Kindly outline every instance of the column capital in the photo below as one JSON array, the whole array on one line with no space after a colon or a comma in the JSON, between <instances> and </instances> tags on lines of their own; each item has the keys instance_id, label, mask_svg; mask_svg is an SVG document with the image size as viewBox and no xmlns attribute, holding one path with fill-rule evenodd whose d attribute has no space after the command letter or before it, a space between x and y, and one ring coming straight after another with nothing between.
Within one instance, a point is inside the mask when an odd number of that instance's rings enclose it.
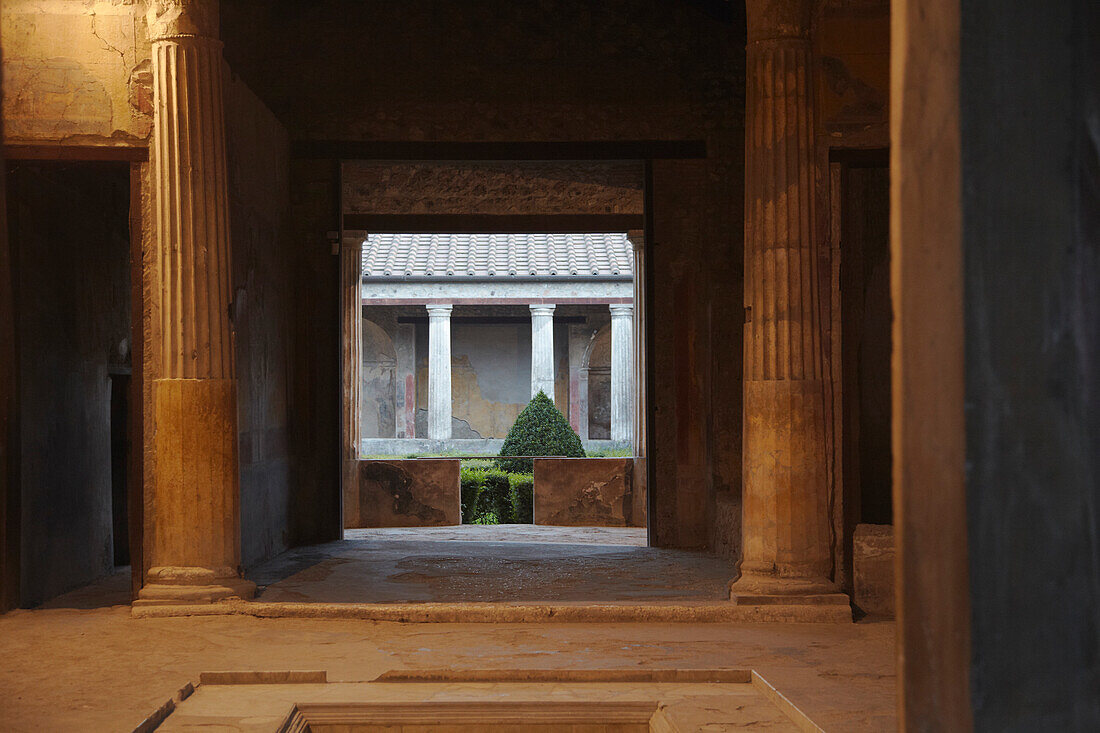
<instances>
[{"instance_id":1,"label":"column capital","mask_svg":"<svg viewBox=\"0 0 1100 733\"><path fill-rule=\"evenodd\" d=\"M641 250L644 246L645 239L644 230L637 229L627 231L626 236L635 251Z\"/></svg>"},{"instance_id":2,"label":"column capital","mask_svg":"<svg viewBox=\"0 0 1100 733\"><path fill-rule=\"evenodd\" d=\"M219 36L219 0L152 0L148 5L146 16L151 42L189 38L217 41Z\"/></svg>"},{"instance_id":3,"label":"column capital","mask_svg":"<svg viewBox=\"0 0 1100 733\"><path fill-rule=\"evenodd\" d=\"M750 44L754 42L782 39L793 39L808 40L810 30L813 5L813 0L746 0L747 39Z\"/></svg>"},{"instance_id":4,"label":"column capital","mask_svg":"<svg viewBox=\"0 0 1100 733\"><path fill-rule=\"evenodd\" d=\"M610 304L609 308L612 318L617 318L621 317L626 318L632 317L634 308L633 304Z\"/></svg>"},{"instance_id":5,"label":"column capital","mask_svg":"<svg viewBox=\"0 0 1100 733\"><path fill-rule=\"evenodd\" d=\"M532 316L552 316L556 308L556 304L530 304L529 306Z\"/></svg>"},{"instance_id":6,"label":"column capital","mask_svg":"<svg viewBox=\"0 0 1100 733\"><path fill-rule=\"evenodd\" d=\"M453 308L453 304L427 304L426 307L430 318L449 318Z\"/></svg>"}]
</instances>

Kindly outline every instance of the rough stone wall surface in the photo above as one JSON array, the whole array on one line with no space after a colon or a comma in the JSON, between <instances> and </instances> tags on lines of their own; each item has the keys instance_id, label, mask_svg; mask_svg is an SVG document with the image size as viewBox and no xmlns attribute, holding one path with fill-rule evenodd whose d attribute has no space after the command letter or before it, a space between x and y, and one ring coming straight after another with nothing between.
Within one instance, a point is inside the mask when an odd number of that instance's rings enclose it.
<instances>
[{"instance_id":1,"label":"rough stone wall surface","mask_svg":"<svg viewBox=\"0 0 1100 733\"><path fill-rule=\"evenodd\" d=\"M20 381L22 529L21 536L21 604L30 606L108 573L113 565L112 542L128 542L128 537L112 538L111 443L109 368L129 366L130 320L129 233L129 172L126 164L16 162L8 165L10 234L14 252Z\"/></svg>"},{"instance_id":2,"label":"rough stone wall surface","mask_svg":"<svg viewBox=\"0 0 1100 733\"><path fill-rule=\"evenodd\" d=\"M577 0L554 0L539 4L492 2L443 6L424 0L402 3L328 3L307 8L299 3L243 0L222 6L222 32L229 61L285 121L295 139L479 142L670 140L705 140L707 159L689 162L657 161L653 165L654 269L654 431L658 545L705 548L712 539L713 489L740 490L740 399L744 53L744 6L616 0L595 5ZM711 391L711 373L721 376L722 391Z\"/></svg>"},{"instance_id":3,"label":"rough stone wall surface","mask_svg":"<svg viewBox=\"0 0 1100 733\"><path fill-rule=\"evenodd\" d=\"M3 72L5 78L3 108L5 142L35 143L39 142L128 146L147 142L152 126L152 84L149 42L146 33L143 2L72 2L65 0L6 0L0 10L0 42L4 47Z\"/></svg>"},{"instance_id":4,"label":"rough stone wall surface","mask_svg":"<svg viewBox=\"0 0 1100 733\"><path fill-rule=\"evenodd\" d=\"M450 162L416 163L352 161L343 163L344 204L346 213L367 214L433 214L448 213L487 214L641 214L643 210L643 171L640 162Z\"/></svg>"},{"instance_id":5,"label":"rough stone wall surface","mask_svg":"<svg viewBox=\"0 0 1100 733\"><path fill-rule=\"evenodd\" d=\"M538 525L577 526L645 526L645 516L636 517L634 511L633 458L546 458L534 460L534 523Z\"/></svg>"},{"instance_id":6,"label":"rough stone wall surface","mask_svg":"<svg viewBox=\"0 0 1100 733\"><path fill-rule=\"evenodd\" d=\"M895 607L894 596L894 533L892 525L882 525L860 524L855 528L853 560L854 570L854 604L866 613L893 616Z\"/></svg>"},{"instance_id":7,"label":"rough stone wall surface","mask_svg":"<svg viewBox=\"0 0 1100 733\"><path fill-rule=\"evenodd\" d=\"M228 175L237 384L241 509L242 563L248 567L289 547L289 509L292 490L288 389L291 348L290 259L288 236L289 182L289 141L284 129L258 98L226 68L224 74Z\"/></svg>"},{"instance_id":8,"label":"rough stone wall surface","mask_svg":"<svg viewBox=\"0 0 1100 733\"><path fill-rule=\"evenodd\" d=\"M416 459L412 460L369 460L359 461L359 486L345 488L345 503L349 507L347 528L443 526L460 524L460 461L456 459Z\"/></svg>"}]
</instances>

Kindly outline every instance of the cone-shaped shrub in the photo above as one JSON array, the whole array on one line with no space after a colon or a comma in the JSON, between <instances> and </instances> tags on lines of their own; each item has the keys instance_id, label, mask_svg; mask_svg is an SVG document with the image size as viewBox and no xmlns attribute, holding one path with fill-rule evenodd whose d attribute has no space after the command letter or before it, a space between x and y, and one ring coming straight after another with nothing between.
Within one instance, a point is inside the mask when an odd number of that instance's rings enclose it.
<instances>
[{"instance_id":1,"label":"cone-shaped shrub","mask_svg":"<svg viewBox=\"0 0 1100 733\"><path fill-rule=\"evenodd\" d=\"M551 400L541 390L521 412L506 437L497 462L502 469L511 473L532 473L534 464L531 459L507 459L506 456L533 456L586 457L580 438Z\"/></svg>"}]
</instances>

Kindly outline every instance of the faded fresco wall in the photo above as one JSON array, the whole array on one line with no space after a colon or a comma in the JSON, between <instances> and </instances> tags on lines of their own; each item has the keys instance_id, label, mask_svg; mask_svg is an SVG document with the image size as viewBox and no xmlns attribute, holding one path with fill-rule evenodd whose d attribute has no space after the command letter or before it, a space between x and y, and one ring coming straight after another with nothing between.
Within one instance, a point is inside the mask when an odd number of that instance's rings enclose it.
<instances>
[{"instance_id":1,"label":"faded fresco wall","mask_svg":"<svg viewBox=\"0 0 1100 733\"><path fill-rule=\"evenodd\" d=\"M5 0L0 11L0 42L3 46L3 109L5 142L14 143L46 143L126 145L144 144L152 129L152 100L149 44L146 34L144 2L75 1L67 0Z\"/></svg>"},{"instance_id":2,"label":"faded fresco wall","mask_svg":"<svg viewBox=\"0 0 1100 733\"><path fill-rule=\"evenodd\" d=\"M471 325L456 323L452 326L452 375L453 417L468 424L477 435L470 437L504 438L516 418L530 398L530 366L531 328L524 324L481 324Z\"/></svg>"},{"instance_id":3,"label":"faded fresco wall","mask_svg":"<svg viewBox=\"0 0 1100 733\"><path fill-rule=\"evenodd\" d=\"M361 435L365 438L395 438L396 354L393 339L382 327L370 320L363 319L363 336L361 374L360 407Z\"/></svg>"},{"instance_id":4,"label":"faded fresco wall","mask_svg":"<svg viewBox=\"0 0 1100 733\"><path fill-rule=\"evenodd\" d=\"M13 252L19 357L21 422L21 605L33 605L109 573L113 565L113 542L128 543L128 537L112 538L111 370L130 367L129 168L127 164L9 162L7 179L9 230Z\"/></svg>"}]
</instances>

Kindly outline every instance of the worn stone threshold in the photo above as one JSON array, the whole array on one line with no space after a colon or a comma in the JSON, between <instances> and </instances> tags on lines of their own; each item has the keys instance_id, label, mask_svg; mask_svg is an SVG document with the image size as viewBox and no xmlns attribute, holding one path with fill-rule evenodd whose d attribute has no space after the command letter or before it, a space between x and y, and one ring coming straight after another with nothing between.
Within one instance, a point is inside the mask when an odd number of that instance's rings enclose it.
<instances>
[{"instance_id":1,"label":"worn stone threshold","mask_svg":"<svg viewBox=\"0 0 1100 733\"><path fill-rule=\"evenodd\" d=\"M176 604L132 606L131 612L134 618L235 615L263 618L300 618L349 619L411 623L596 623L719 623L742 622L833 623L853 623L850 605L824 604L736 605L727 601L688 603L664 603L656 602L622 603L537 602L521 603L502 602L341 603L304 603L231 600L206 604Z\"/></svg>"}]
</instances>

